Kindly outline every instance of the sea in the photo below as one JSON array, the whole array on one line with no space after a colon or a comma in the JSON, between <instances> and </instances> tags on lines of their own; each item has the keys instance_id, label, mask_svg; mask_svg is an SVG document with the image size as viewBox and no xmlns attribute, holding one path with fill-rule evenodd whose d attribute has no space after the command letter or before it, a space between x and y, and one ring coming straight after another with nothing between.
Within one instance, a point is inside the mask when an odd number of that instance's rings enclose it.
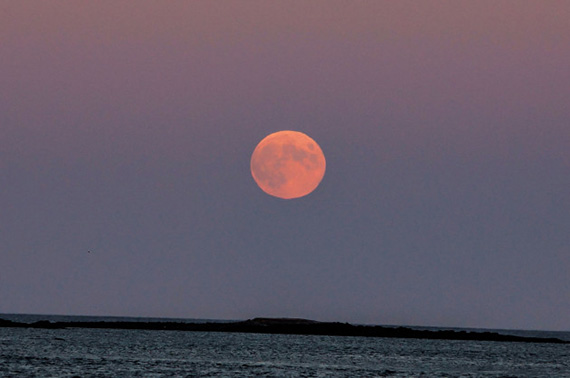
<instances>
[{"instance_id":1,"label":"sea","mask_svg":"<svg viewBox=\"0 0 570 378\"><path fill-rule=\"evenodd\" d=\"M478 341L430 340L363 337L227 333L147 330L92 329L84 328L51 329L16 328L0 328L0 377L279 377L570 377L570 344ZM0 319L31 323L39 320L60 321L165 321L196 322L213 320L38 315L0 314ZM554 337L570 341L570 332L489 330L497 333L542 337ZM454 329L481 332L486 330ZM432 330L442 328L423 328Z\"/></svg>"}]
</instances>

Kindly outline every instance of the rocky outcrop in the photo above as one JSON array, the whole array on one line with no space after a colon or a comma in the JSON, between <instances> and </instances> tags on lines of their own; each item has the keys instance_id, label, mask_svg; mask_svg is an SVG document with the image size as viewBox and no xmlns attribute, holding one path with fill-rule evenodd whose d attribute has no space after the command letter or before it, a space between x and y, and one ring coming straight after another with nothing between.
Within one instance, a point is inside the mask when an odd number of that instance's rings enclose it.
<instances>
[{"instance_id":1,"label":"rocky outcrop","mask_svg":"<svg viewBox=\"0 0 570 378\"><path fill-rule=\"evenodd\" d=\"M444 330L435 331L429 330L419 330L406 327L393 327L354 325L348 323L330 322L321 322L307 319L289 318L256 318L244 321L230 322L189 323L179 322L115 322L111 321L91 322L57 322L41 321L29 324L0 319L0 327L57 328L100 328L123 329L169 330L205 332L232 332L278 334L349 336L430 339L464 340L516 342L551 343L562 343L566 344L570 342L555 338L525 337L501 334L493 332L475 332Z\"/></svg>"}]
</instances>

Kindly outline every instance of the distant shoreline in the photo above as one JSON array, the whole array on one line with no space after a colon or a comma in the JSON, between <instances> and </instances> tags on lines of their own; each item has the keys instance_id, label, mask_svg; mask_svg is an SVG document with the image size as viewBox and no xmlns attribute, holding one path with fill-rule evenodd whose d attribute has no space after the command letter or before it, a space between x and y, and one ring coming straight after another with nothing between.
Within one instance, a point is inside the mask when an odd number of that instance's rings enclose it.
<instances>
[{"instance_id":1,"label":"distant shoreline","mask_svg":"<svg viewBox=\"0 0 570 378\"><path fill-rule=\"evenodd\" d=\"M220 323L216 322L194 323L166 322L100 321L77 322L73 321L59 321L53 322L44 320L31 323L25 323L2 319L0 317L0 327L30 328L45 329L88 328L109 329L156 330L207 332L254 333L304 335L374 337L452 340L489 341L570 344L570 342L556 338L530 337L500 334L495 332L480 332L445 330L419 330L406 327L392 327L361 325L353 325L348 323L332 322L321 322L307 319L287 318L258 318L242 321Z\"/></svg>"}]
</instances>

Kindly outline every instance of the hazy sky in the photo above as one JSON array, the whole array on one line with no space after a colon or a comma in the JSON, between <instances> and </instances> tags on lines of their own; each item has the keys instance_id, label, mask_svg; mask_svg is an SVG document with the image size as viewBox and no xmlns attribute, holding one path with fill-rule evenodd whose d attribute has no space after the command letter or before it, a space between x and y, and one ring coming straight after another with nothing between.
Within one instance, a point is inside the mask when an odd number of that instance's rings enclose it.
<instances>
[{"instance_id":1,"label":"hazy sky","mask_svg":"<svg viewBox=\"0 0 570 378\"><path fill-rule=\"evenodd\" d=\"M265 315L360 323L570 330L570 1L236 1L178 2L113 0L92 2L58 1L10 1L0 5L0 313L37 313L242 319ZM327 157L327 171L321 185L309 196L290 201L269 197L255 185L248 168L255 145L268 134L283 129L303 131L318 142Z\"/></svg>"}]
</instances>

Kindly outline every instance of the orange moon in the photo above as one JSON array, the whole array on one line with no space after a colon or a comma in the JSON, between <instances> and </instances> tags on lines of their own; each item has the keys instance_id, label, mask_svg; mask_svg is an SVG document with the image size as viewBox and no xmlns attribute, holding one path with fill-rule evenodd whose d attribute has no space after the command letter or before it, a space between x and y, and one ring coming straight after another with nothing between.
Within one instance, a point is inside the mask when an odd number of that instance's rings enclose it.
<instances>
[{"instance_id":1,"label":"orange moon","mask_svg":"<svg viewBox=\"0 0 570 378\"><path fill-rule=\"evenodd\" d=\"M256 183L265 193L279 198L290 199L302 197L314 191L324 177L326 166L325 157L320 147L312 138L301 132L285 130L270 134L260 141L253 153L251 159L251 173Z\"/></svg>"}]
</instances>

